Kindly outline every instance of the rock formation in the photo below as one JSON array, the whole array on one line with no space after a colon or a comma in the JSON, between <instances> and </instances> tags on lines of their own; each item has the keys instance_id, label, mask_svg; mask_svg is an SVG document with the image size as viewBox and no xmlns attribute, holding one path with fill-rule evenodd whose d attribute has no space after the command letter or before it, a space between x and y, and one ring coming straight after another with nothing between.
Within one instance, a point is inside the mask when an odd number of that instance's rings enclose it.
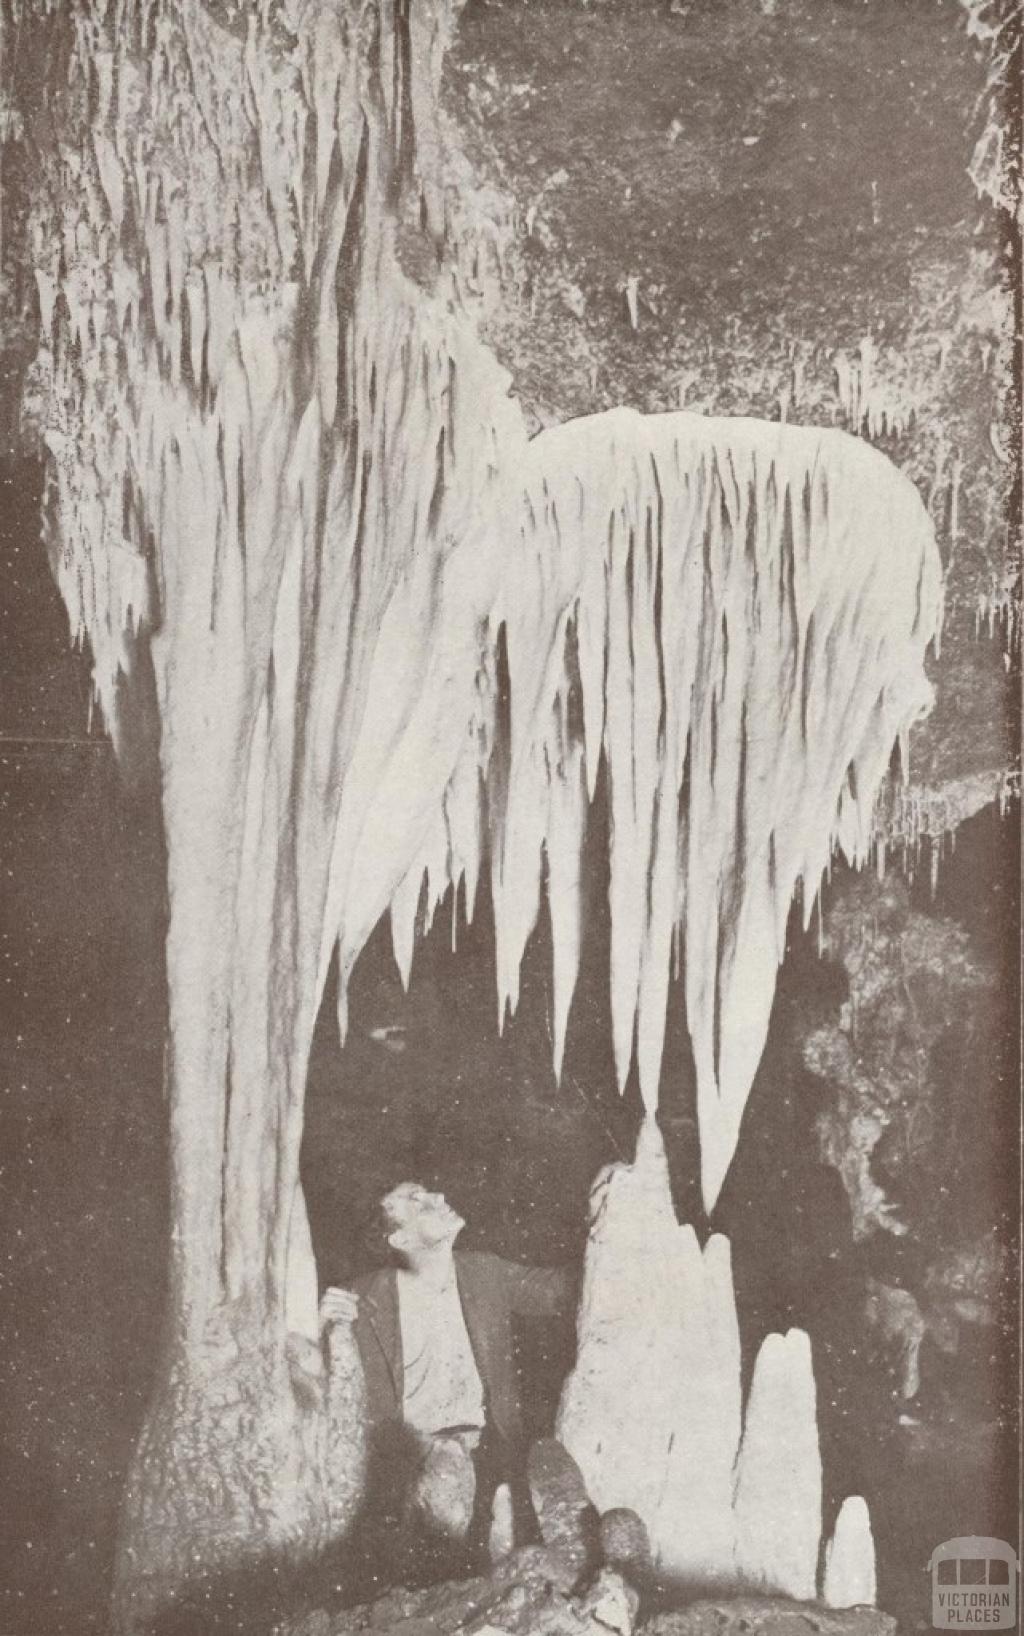
<instances>
[{"instance_id":1,"label":"rock formation","mask_svg":"<svg viewBox=\"0 0 1024 1636\"><path fill-rule=\"evenodd\" d=\"M647 1108L657 1107L670 970L681 962L696 1069L705 1201L718 1197L763 1045L794 892L809 912L835 843L862 862L890 754L931 698L922 666L941 619L940 566L929 518L912 484L866 444L839 431L613 410L528 437L507 377L476 334L477 288L495 240L471 193L446 191L445 143L435 101L452 11L442 0L259 6L152 0L139 7L82 2L66 10L40 5L32 49L61 96L34 129L42 169L29 232L38 286L43 435L51 458L50 553L76 638L90 644L97 695L111 729L143 648L154 679L168 866L169 1106L173 1173L172 1310L153 1408L129 1484L119 1576L121 1621L136 1623L189 1582L244 1573L252 1561L318 1550L343 1535L354 1494L332 1495L325 1447L361 1461L359 1413L330 1433L313 1363L315 1278L298 1172L306 1062L328 967L337 960L342 1032L351 968L382 913L391 912L396 958L407 975L418 910L491 867L500 1022L517 1003L520 962L546 890L553 942L554 1063L559 1068L582 934L577 879L587 808L603 760L611 794L612 1033L621 1085L635 1060ZM635 1183L633 1207L688 1294L672 1324L644 1315L706 1409L670 1446L672 1406L653 1380L640 1434L665 1472L639 1508L675 1572L726 1574L733 1539L728 1484L740 1419L727 1247L671 1224ZM579 1390L563 1414L596 1494L620 1478L596 1471ZM611 1247L587 1282L594 1322L619 1296ZM706 1501L699 1528L682 1475Z\"/></svg>"},{"instance_id":2,"label":"rock formation","mask_svg":"<svg viewBox=\"0 0 1024 1636\"><path fill-rule=\"evenodd\" d=\"M811 1349L806 1333L768 1334L759 1349L745 1406L741 1401L741 1355L727 1239L715 1234L701 1251L692 1227L677 1224L663 1147L650 1120L641 1129L635 1163L613 1166L596 1184L580 1311L577 1364L564 1389L558 1419L559 1435L580 1466L593 1501L603 1512L617 1505L634 1509L648 1528L655 1573L676 1587L714 1586L735 1592L752 1590L813 1602L816 1595L822 1527L822 1478ZM839 1597L873 1583L874 1559L866 1507L860 1498L845 1503L830 1551L826 1593Z\"/></svg>"},{"instance_id":3,"label":"rock formation","mask_svg":"<svg viewBox=\"0 0 1024 1636\"><path fill-rule=\"evenodd\" d=\"M702 1254L692 1227L677 1225L657 1126L649 1120L642 1127L635 1164L614 1167L594 1185L591 1228L579 1314L577 1364L563 1391L557 1433L579 1464L593 1501L601 1511L624 1506L636 1511L647 1525L656 1567L666 1575L697 1582L732 1582L734 1557L733 1472L741 1431L740 1343L732 1291L728 1241L713 1237Z\"/></svg>"},{"instance_id":4,"label":"rock formation","mask_svg":"<svg viewBox=\"0 0 1024 1636\"><path fill-rule=\"evenodd\" d=\"M844 1501L837 1518L832 1538L827 1544L823 1572L822 1599L829 1608L843 1608L858 1605L873 1605L876 1597L875 1553L869 1514L865 1501L860 1496L851 1496Z\"/></svg>"},{"instance_id":5,"label":"rock formation","mask_svg":"<svg viewBox=\"0 0 1024 1636\"><path fill-rule=\"evenodd\" d=\"M764 1636L797 1636L820 1631L826 1636L890 1636L896 1621L864 1605L839 1611L777 1597L743 1595L731 1600L697 1602L671 1613L644 1613L644 1598L650 1583L643 1526L633 1512L605 1513L599 1535L592 1530L581 1474L564 1450L550 1439L530 1452L532 1502L542 1522L543 1543L515 1549L488 1573L466 1580L416 1590L396 1589L367 1604L350 1608L319 1608L279 1626L277 1636L353 1636L364 1630L387 1636L542 1636L629 1636L638 1627L671 1636L703 1636L704 1631L764 1632ZM834 1548L847 1562L845 1586L853 1587L854 1537L862 1531L863 1518L855 1517L855 1505L844 1509L851 1527L843 1525L846 1544ZM608 1555L607 1544L629 1536L629 1565Z\"/></svg>"},{"instance_id":6,"label":"rock formation","mask_svg":"<svg viewBox=\"0 0 1024 1636\"><path fill-rule=\"evenodd\" d=\"M814 1599L821 1530L822 1472L818 1441L815 1386L809 1338L803 1331L791 1330L786 1335L768 1334L758 1353L745 1412L743 1437L737 1459L735 1493L737 1577L741 1583L804 1600Z\"/></svg>"},{"instance_id":7,"label":"rock formation","mask_svg":"<svg viewBox=\"0 0 1024 1636\"><path fill-rule=\"evenodd\" d=\"M652 1636L892 1636L897 1628L895 1618L873 1609L861 1608L833 1611L783 1600L740 1597L735 1599L703 1600L676 1611L657 1615L643 1627Z\"/></svg>"}]
</instances>

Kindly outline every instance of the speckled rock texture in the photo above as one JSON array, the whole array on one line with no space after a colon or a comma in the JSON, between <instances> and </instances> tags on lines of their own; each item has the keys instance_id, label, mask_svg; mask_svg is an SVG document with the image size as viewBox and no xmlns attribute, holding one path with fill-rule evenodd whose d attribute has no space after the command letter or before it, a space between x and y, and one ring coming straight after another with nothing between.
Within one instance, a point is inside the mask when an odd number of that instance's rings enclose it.
<instances>
[{"instance_id":1,"label":"speckled rock texture","mask_svg":"<svg viewBox=\"0 0 1024 1636\"><path fill-rule=\"evenodd\" d=\"M483 1632L504 1632L508 1636L598 1636L610 1630L630 1636L638 1602L637 1593L613 1570L603 1569L589 1585L579 1589L579 1565L574 1552L559 1545L521 1547L486 1576L418 1591L395 1590L371 1604L336 1614L318 1610L296 1623L281 1627L280 1636L354 1636L361 1631L400 1636L483 1636Z\"/></svg>"},{"instance_id":2,"label":"speckled rock texture","mask_svg":"<svg viewBox=\"0 0 1024 1636\"><path fill-rule=\"evenodd\" d=\"M718 1599L697 1602L676 1611L660 1613L642 1627L651 1636L892 1636L896 1629L896 1619L872 1608L828 1609L819 1605L764 1598L744 1598L735 1600Z\"/></svg>"}]
</instances>

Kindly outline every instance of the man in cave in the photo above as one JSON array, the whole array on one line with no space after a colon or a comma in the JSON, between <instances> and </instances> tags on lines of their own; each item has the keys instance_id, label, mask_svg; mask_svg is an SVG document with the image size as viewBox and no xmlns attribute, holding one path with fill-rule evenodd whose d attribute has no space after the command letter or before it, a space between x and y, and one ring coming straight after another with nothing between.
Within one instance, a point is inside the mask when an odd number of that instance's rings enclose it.
<instances>
[{"instance_id":1,"label":"man in cave","mask_svg":"<svg viewBox=\"0 0 1024 1636\"><path fill-rule=\"evenodd\" d=\"M577 1283L576 1269L527 1267L489 1253L454 1250L465 1221L442 1195L409 1180L393 1188L379 1204L378 1231L392 1259L389 1265L357 1281L352 1289L328 1288L320 1303L321 1325L352 1324L365 1374L371 1450L371 1556L384 1555L392 1574L407 1582L470 1571L491 1536L521 1531L529 1514L526 1498L523 1417L512 1332L514 1318L555 1318L572 1309Z\"/></svg>"}]
</instances>

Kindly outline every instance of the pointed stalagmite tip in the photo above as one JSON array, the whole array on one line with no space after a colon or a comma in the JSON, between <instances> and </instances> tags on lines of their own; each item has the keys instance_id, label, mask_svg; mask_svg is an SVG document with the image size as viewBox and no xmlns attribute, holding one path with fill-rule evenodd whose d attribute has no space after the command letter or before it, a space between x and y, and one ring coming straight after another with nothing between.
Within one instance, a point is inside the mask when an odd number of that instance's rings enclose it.
<instances>
[{"instance_id":1,"label":"pointed stalagmite tip","mask_svg":"<svg viewBox=\"0 0 1024 1636\"><path fill-rule=\"evenodd\" d=\"M635 1169L642 1171L662 1170L667 1166L667 1156L662 1132L657 1120L652 1114L646 1113L641 1123L637 1137L634 1162Z\"/></svg>"}]
</instances>

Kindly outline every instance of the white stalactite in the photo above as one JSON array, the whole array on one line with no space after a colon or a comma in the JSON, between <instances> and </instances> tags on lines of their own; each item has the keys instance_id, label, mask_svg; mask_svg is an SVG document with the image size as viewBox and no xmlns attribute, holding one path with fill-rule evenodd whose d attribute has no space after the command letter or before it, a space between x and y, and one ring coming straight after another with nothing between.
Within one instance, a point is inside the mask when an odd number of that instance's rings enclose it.
<instances>
[{"instance_id":1,"label":"white stalactite","mask_svg":"<svg viewBox=\"0 0 1024 1636\"><path fill-rule=\"evenodd\" d=\"M644 418L622 409L540 434L520 467L523 499L520 553L510 555L497 606L515 632L512 678L515 740L508 807L517 811L568 684L558 639L567 608L578 630L588 784L593 788L598 750L606 759L610 784L613 1037L620 1084L624 1084L638 1043L641 1087L649 1109L657 1105L671 943L678 922L685 966L687 1019L696 1060L705 1199L713 1205L734 1150L745 1100L763 1048L792 895L802 880L808 912L835 841L858 863L867 855L874 798L895 740L929 703L920 659L939 622L940 576L930 525L914 488L870 448L842 434L676 414ZM508 848L502 878L523 869L513 901L534 910L536 836L522 856Z\"/></svg>"},{"instance_id":2,"label":"white stalactite","mask_svg":"<svg viewBox=\"0 0 1024 1636\"><path fill-rule=\"evenodd\" d=\"M620 410L526 439L493 365L451 324L415 342L406 330L393 370L416 344L438 384L419 425L402 414L405 480L384 493L387 465L367 442L378 523L360 547L359 573L377 584L374 631L357 611L343 575L355 546L338 510L342 572L316 641L340 643L331 694L299 696L300 621L286 612L311 529L324 427L316 399L306 409L285 459L292 409L260 306L239 311L237 362L224 357L215 418L194 426L183 387L160 389L131 439L147 514L159 516L164 603L173 607L176 528L194 550L197 517L218 544L204 594L211 613L233 594L274 618L274 681L286 712L313 715L332 733L340 695L356 690L361 718L344 740L314 739L340 781L320 965L339 941L343 983L378 917L394 904L399 959L407 981L418 884L429 853L432 903L462 876L475 884L489 820L500 1018L517 1006L520 962L538 916L545 858L555 965L555 1065L560 1066L580 947L579 869L586 822L583 781L592 792L603 753L611 803L612 1025L620 1085L636 1056L646 1105L656 1108L673 938L682 946L688 1023L696 1062L705 1200L713 1205L735 1148L743 1109L764 1043L790 903L799 880L809 907L835 841L858 863L869 851L873 803L894 742L929 703L920 660L939 620L939 571L928 523L915 491L877 453L841 434L672 414L648 419ZM133 611L147 606L143 558L123 548L98 559L107 583L102 616L93 598L79 613L97 648L97 685L109 704ZM452 370L473 402L492 402L502 436L464 431L448 482L446 531L416 532L430 511L442 376ZM506 632L513 726L507 768L490 782L497 686L492 643ZM296 509L284 572L270 568L277 495L261 478L273 445ZM230 589L244 474L247 584ZM570 690L579 686L582 739L570 731ZM187 471L188 510L175 513L176 471ZM93 549L68 564L78 586Z\"/></svg>"}]
</instances>

